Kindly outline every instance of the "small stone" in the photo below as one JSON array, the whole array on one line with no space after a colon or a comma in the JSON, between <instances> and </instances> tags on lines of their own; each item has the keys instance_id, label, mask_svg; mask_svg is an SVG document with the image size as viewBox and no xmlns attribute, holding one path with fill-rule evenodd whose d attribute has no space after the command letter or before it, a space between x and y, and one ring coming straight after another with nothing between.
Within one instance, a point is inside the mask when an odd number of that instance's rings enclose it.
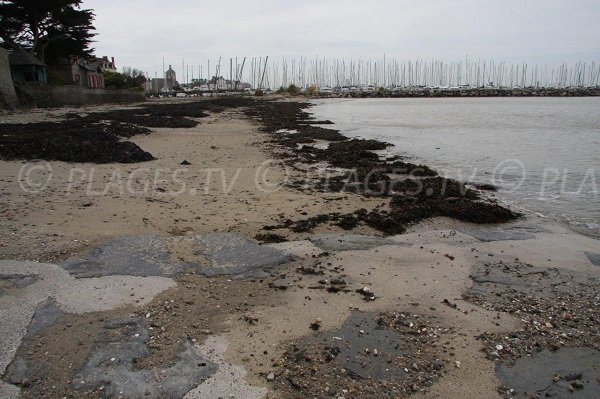
<instances>
[{"instance_id":1,"label":"small stone","mask_svg":"<svg viewBox=\"0 0 600 399\"><path fill-rule=\"evenodd\" d=\"M584 385L582 381L580 380L576 380L570 383L571 386L576 389L583 389L584 387Z\"/></svg>"},{"instance_id":2,"label":"small stone","mask_svg":"<svg viewBox=\"0 0 600 399\"><path fill-rule=\"evenodd\" d=\"M268 379L266 380L273 381L275 378L275 374L273 373L269 373L266 378Z\"/></svg>"}]
</instances>

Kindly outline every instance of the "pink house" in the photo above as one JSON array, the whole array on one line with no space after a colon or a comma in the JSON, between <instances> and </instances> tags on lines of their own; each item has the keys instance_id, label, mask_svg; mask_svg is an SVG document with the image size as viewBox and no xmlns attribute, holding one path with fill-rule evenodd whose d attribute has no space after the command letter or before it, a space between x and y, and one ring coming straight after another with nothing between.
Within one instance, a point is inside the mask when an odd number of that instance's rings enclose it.
<instances>
[{"instance_id":1,"label":"pink house","mask_svg":"<svg viewBox=\"0 0 600 399\"><path fill-rule=\"evenodd\" d=\"M103 73L102 72L102 60L86 60L79 57L72 57L68 60L64 60L52 69L52 73L66 84L73 84L89 88L105 88Z\"/></svg>"}]
</instances>

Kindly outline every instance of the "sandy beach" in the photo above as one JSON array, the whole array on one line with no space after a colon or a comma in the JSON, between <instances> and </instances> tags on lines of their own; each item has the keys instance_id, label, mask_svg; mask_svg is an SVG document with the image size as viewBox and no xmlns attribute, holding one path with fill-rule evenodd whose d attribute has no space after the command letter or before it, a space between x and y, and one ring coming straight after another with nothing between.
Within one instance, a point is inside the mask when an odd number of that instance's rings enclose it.
<instances>
[{"instance_id":1,"label":"sandy beach","mask_svg":"<svg viewBox=\"0 0 600 399\"><path fill-rule=\"evenodd\" d=\"M506 217L504 209L477 206L495 197L492 191L460 199L457 212L452 198L441 197L422 215L420 202L397 205L392 197L318 188L323 170L341 173L342 165L331 165L331 154L308 155L301 148L336 142L325 140L283 142L265 110L246 105L210 109L189 128L150 127L151 133L125 138L153 156L153 161L130 163L65 162L56 160L0 159L0 348L0 398L53 398L298 398L303 397L366 398L501 398L558 397L591 398L600 396L600 347L599 332L600 242L538 216L526 214L505 223L471 223L464 215L474 209L482 219ZM80 116L135 107L103 107L24 112L2 115L2 124L57 122L76 112ZM402 234L383 225L390 222L407 221Z\"/></svg>"}]
</instances>

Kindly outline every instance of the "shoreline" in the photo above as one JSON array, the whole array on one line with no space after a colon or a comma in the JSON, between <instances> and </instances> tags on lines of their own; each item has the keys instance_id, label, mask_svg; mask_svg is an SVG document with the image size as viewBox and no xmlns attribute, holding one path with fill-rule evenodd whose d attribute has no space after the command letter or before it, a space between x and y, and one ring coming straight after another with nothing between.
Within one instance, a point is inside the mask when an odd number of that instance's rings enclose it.
<instances>
[{"instance_id":1,"label":"shoreline","mask_svg":"<svg viewBox=\"0 0 600 399\"><path fill-rule=\"evenodd\" d=\"M574 232L598 239L600 238L600 230L598 230L598 219L584 218L582 214L576 215L571 214L565 209L550 208L545 207L544 203L532 203L524 204L522 200L527 194L532 195L530 192L515 195L510 190L507 192L500 186L497 191L490 194L495 195L508 207L512 207L522 213L534 214L548 219L570 228ZM458 180L465 172L468 176L472 170L479 171L473 180L474 173L468 182L476 188L478 182L486 185L491 182L489 176L495 174L492 170L493 167L483 170L480 165L475 166L471 169L464 166L456 166L456 170L453 171L453 166L448 160L442 157L442 161L435 162L435 154L429 154L429 157L423 155L422 148L420 155L394 147L390 147L386 152L387 156L399 155L414 163L423 163L441 170L443 175L452 178L458 177ZM315 101L316 107L325 105L325 113L317 111L317 118L329 118L334 119L335 113L328 106L345 102L347 100L339 99L320 99ZM368 134L356 135L356 131L347 123L343 123L343 119L340 118L341 126L337 126L333 123L333 127L343 130L347 134L354 138L368 139L373 138L378 139L376 134L369 130ZM594 188L596 185L593 176L595 176L592 169L592 178L590 183ZM393 133L387 129L384 134L388 136ZM538 186L538 191L544 192L545 187L539 188ZM368 128L372 129L376 124L371 125L369 122ZM588 199L591 201L596 197ZM342 110L347 109L341 106ZM500 175L500 180L504 177Z\"/></svg>"},{"instance_id":2,"label":"shoreline","mask_svg":"<svg viewBox=\"0 0 600 399\"><path fill-rule=\"evenodd\" d=\"M16 184L22 161L0 161L5 202L0 266L0 315L8 321L2 326L3 346L10 349L0 358L0 397L519 397L522 381L511 375L511 362L530 352L533 360L550 344L532 345L544 336L560 337L549 342L561 348L589 347L584 354L593 357L599 348L593 296L578 288L598 289L599 242L530 216L506 224L477 225L438 214L448 209L446 190L433 192L425 198L407 197L395 205L388 189L377 195L357 191L322 190L323 177L306 171L321 170L325 161L340 169L349 155L366 168L388 166L356 149L381 148L382 142L349 143L332 130L310 126L301 105L258 100L253 106L182 110L179 115L202 112L208 115L190 119L200 123L192 128L151 127L152 132L127 138L156 159L138 164L52 163L53 178L42 194L25 194ZM95 170L92 188L100 194L119 169L126 189L128 178L139 167L186 171L177 176L187 183L185 193L172 197L173 181L152 185L149 191L119 193L118 183L105 194L90 197L87 193L90 171ZM598 393L591 371L578 370L564 359L556 360L583 378L568 380L563 375L553 386L554 370L538 370L534 376L543 382L550 378L552 390L568 393L568 387L579 380L578 393ZM411 179L439 182L427 166L391 162L413 172ZM338 143L334 154L318 148L298 149L299 142L328 138ZM468 189L458 203L471 210L476 192ZM507 214L499 207L482 207L481 218ZM112 377L113 369L139 383L140 389ZM338 169L328 182L331 187L344 187ZM258 245L254 237L283 238L282 242ZM275 133L280 129L298 129L299 137ZM464 187L446 180L446 186L456 195ZM438 218L422 217L422 204ZM131 180L153 178L152 174L137 174ZM562 300L568 309L549 310ZM517 309L508 306L514 299L524 306ZM505 367L505 374L496 374L495 365ZM389 346L389 340L403 342L402 347ZM127 352L128 346L148 356ZM184 383L172 384L175 373ZM56 265L22 262L42 260ZM394 205L403 219L394 219ZM514 332L519 340L503 339ZM30 364L45 365L45 373ZM98 344L114 349L103 353ZM376 175L382 181L389 182L384 173ZM363 187L378 194L373 184ZM575 363L581 353L569 354ZM155 381L149 372L164 376Z\"/></svg>"}]
</instances>

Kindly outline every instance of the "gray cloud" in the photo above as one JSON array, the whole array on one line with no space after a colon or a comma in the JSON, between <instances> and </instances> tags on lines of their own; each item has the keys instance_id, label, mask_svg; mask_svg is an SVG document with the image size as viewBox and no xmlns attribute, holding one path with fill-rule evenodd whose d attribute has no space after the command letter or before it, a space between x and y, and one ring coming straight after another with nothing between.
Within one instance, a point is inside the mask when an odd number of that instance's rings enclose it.
<instances>
[{"instance_id":1,"label":"gray cloud","mask_svg":"<svg viewBox=\"0 0 600 399\"><path fill-rule=\"evenodd\" d=\"M95 9L98 35L95 45L98 55L115 56L119 65L137 67L152 74L162 72L162 58L181 70L182 57L191 65L206 65L207 58L215 62L219 57L268 56L276 58L306 56L381 58L384 53L397 59L441 59L447 61L462 59L466 56L515 62L550 63L600 60L600 9L597 0L504 0L500 1L474 0L435 1L427 0L373 0L369 1L339 0L315 0L293 1L286 0L224 1L184 0L161 1L153 0L84 0L84 7Z\"/></svg>"}]
</instances>

